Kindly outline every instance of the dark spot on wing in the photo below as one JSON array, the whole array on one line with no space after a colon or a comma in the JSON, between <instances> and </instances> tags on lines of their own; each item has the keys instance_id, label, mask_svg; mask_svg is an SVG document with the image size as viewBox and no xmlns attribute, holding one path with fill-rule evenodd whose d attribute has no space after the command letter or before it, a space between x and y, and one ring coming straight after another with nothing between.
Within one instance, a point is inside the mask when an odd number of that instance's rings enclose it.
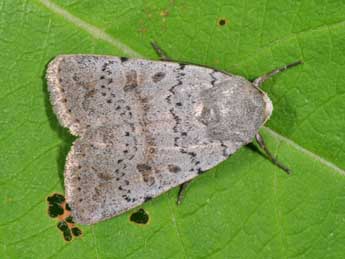
<instances>
[{"instance_id":1,"label":"dark spot on wing","mask_svg":"<svg viewBox=\"0 0 345 259\"><path fill-rule=\"evenodd\" d=\"M143 180L146 183L150 186L154 184L155 183L155 179L152 175L152 167L146 164L138 164L137 167L138 171L142 174Z\"/></svg>"},{"instance_id":2,"label":"dark spot on wing","mask_svg":"<svg viewBox=\"0 0 345 259\"><path fill-rule=\"evenodd\" d=\"M126 77L126 82L124 87L124 91L128 91L132 90L136 87L138 86L137 77L137 72L134 70L129 70L131 71L127 72Z\"/></svg>"},{"instance_id":3,"label":"dark spot on wing","mask_svg":"<svg viewBox=\"0 0 345 259\"><path fill-rule=\"evenodd\" d=\"M137 168L139 172L150 170L152 169L151 166L150 166L146 164L139 164L138 163Z\"/></svg>"},{"instance_id":4,"label":"dark spot on wing","mask_svg":"<svg viewBox=\"0 0 345 259\"><path fill-rule=\"evenodd\" d=\"M128 58L126 57L120 57L120 59L122 63L128 61Z\"/></svg>"},{"instance_id":5,"label":"dark spot on wing","mask_svg":"<svg viewBox=\"0 0 345 259\"><path fill-rule=\"evenodd\" d=\"M114 178L112 174L104 172L99 172L101 173L97 173L97 175L101 180L108 181Z\"/></svg>"},{"instance_id":6,"label":"dark spot on wing","mask_svg":"<svg viewBox=\"0 0 345 259\"><path fill-rule=\"evenodd\" d=\"M93 97L96 93L97 92L93 89L91 90L89 90L85 95L86 99L87 98Z\"/></svg>"},{"instance_id":7,"label":"dark spot on wing","mask_svg":"<svg viewBox=\"0 0 345 259\"><path fill-rule=\"evenodd\" d=\"M154 83L156 83L160 81L164 78L166 74L163 72L158 72L152 76L152 79Z\"/></svg>"},{"instance_id":8,"label":"dark spot on wing","mask_svg":"<svg viewBox=\"0 0 345 259\"><path fill-rule=\"evenodd\" d=\"M175 173L182 171L181 170L181 168L179 166L170 164L169 166L168 164L168 168L170 172Z\"/></svg>"}]
</instances>

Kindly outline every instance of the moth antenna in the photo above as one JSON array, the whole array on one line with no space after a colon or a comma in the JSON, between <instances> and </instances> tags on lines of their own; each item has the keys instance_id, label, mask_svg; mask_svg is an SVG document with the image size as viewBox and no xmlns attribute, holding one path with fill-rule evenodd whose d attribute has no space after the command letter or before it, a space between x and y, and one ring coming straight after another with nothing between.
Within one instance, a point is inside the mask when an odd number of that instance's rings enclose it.
<instances>
[{"instance_id":1,"label":"moth antenna","mask_svg":"<svg viewBox=\"0 0 345 259\"><path fill-rule=\"evenodd\" d=\"M279 68L273 70L257 78L253 81L253 85L258 88L260 88L263 83L267 80L275 75L288 69L294 67L298 65L303 64L303 61L299 60L300 61L297 61Z\"/></svg>"},{"instance_id":2,"label":"moth antenna","mask_svg":"<svg viewBox=\"0 0 345 259\"><path fill-rule=\"evenodd\" d=\"M172 61L172 59L168 56L164 50L162 50L156 42L152 40L150 43L151 43L151 45L157 54L159 56L160 60L165 61Z\"/></svg>"}]
</instances>

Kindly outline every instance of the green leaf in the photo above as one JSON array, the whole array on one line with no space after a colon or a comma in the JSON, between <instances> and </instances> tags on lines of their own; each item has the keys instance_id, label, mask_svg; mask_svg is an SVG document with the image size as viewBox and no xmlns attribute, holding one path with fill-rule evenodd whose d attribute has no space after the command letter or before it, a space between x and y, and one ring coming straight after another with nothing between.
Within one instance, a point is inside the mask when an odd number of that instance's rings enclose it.
<instances>
[{"instance_id":1,"label":"green leaf","mask_svg":"<svg viewBox=\"0 0 345 259\"><path fill-rule=\"evenodd\" d=\"M345 251L345 115L345 76L345 2L340 0L326 1L317 0L285 1L248 0L194 1L86 0L1 0L0 5L0 205L0 258L7 258L343 258ZM208 65L252 79L274 68L301 59L305 64L278 75L265 84L264 88L272 99L275 109L271 119L262 132L270 149L295 172L290 177L274 166L252 146L243 148L229 159L195 180L188 190L183 204L178 208L175 203L177 188L142 206L149 215L148 224L134 224L129 219L132 211L113 219L91 226L80 226L84 235L67 243L56 226L57 220L48 217L46 197L53 192L63 192L63 170L65 158L74 138L59 125L49 103L44 75L47 63L56 55L70 53L93 53L158 59L148 42L154 38L173 59Z\"/></svg>"}]
</instances>

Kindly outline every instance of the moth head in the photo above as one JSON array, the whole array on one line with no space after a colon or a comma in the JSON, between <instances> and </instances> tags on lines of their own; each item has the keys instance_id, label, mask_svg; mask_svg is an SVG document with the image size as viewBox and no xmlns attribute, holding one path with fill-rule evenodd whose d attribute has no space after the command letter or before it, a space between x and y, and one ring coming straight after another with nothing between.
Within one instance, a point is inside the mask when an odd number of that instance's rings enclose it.
<instances>
[{"instance_id":1,"label":"moth head","mask_svg":"<svg viewBox=\"0 0 345 259\"><path fill-rule=\"evenodd\" d=\"M250 142L255 134L270 116L273 108L272 104L268 96L259 89L255 88L249 81L241 77L234 76L217 84L212 88L206 90L201 93L201 105L199 108L198 120L206 126L210 137L220 140L225 141L229 140L237 142Z\"/></svg>"},{"instance_id":2,"label":"moth head","mask_svg":"<svg viewBox=\"0 0 345 259\"><path fill-rule=\"evenodd\" d=\"M263 95L264 105L265 103L265 109L264 113L265 119L263 124L265 124L269 119L272 113L273 109L273 105L270 99L266 93L262 91L261 91Z\"/></svg>"}]
</instances>

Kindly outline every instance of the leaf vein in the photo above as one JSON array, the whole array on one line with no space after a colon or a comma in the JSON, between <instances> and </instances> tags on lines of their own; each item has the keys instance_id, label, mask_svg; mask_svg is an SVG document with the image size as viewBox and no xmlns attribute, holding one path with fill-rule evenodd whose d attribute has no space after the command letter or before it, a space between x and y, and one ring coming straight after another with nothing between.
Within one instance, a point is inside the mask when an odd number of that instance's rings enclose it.
<instances>
[{"instance_id":1,"label":"leaf vein","mask_svg":"<svg viewBox=\"0 0 345 259\"><path fill-rule=\"evenodd\" d=\"M75 16L66 10L59 6L49 0L37 0L52 12L64 18L71 23L85 31L94 37L94 38L102 40L110 44L123 52L127 55L134 57L142 57L142 55L137 52L129 47L118 39L105 32L105 31Z\"/></svg>"}]
</instances>

